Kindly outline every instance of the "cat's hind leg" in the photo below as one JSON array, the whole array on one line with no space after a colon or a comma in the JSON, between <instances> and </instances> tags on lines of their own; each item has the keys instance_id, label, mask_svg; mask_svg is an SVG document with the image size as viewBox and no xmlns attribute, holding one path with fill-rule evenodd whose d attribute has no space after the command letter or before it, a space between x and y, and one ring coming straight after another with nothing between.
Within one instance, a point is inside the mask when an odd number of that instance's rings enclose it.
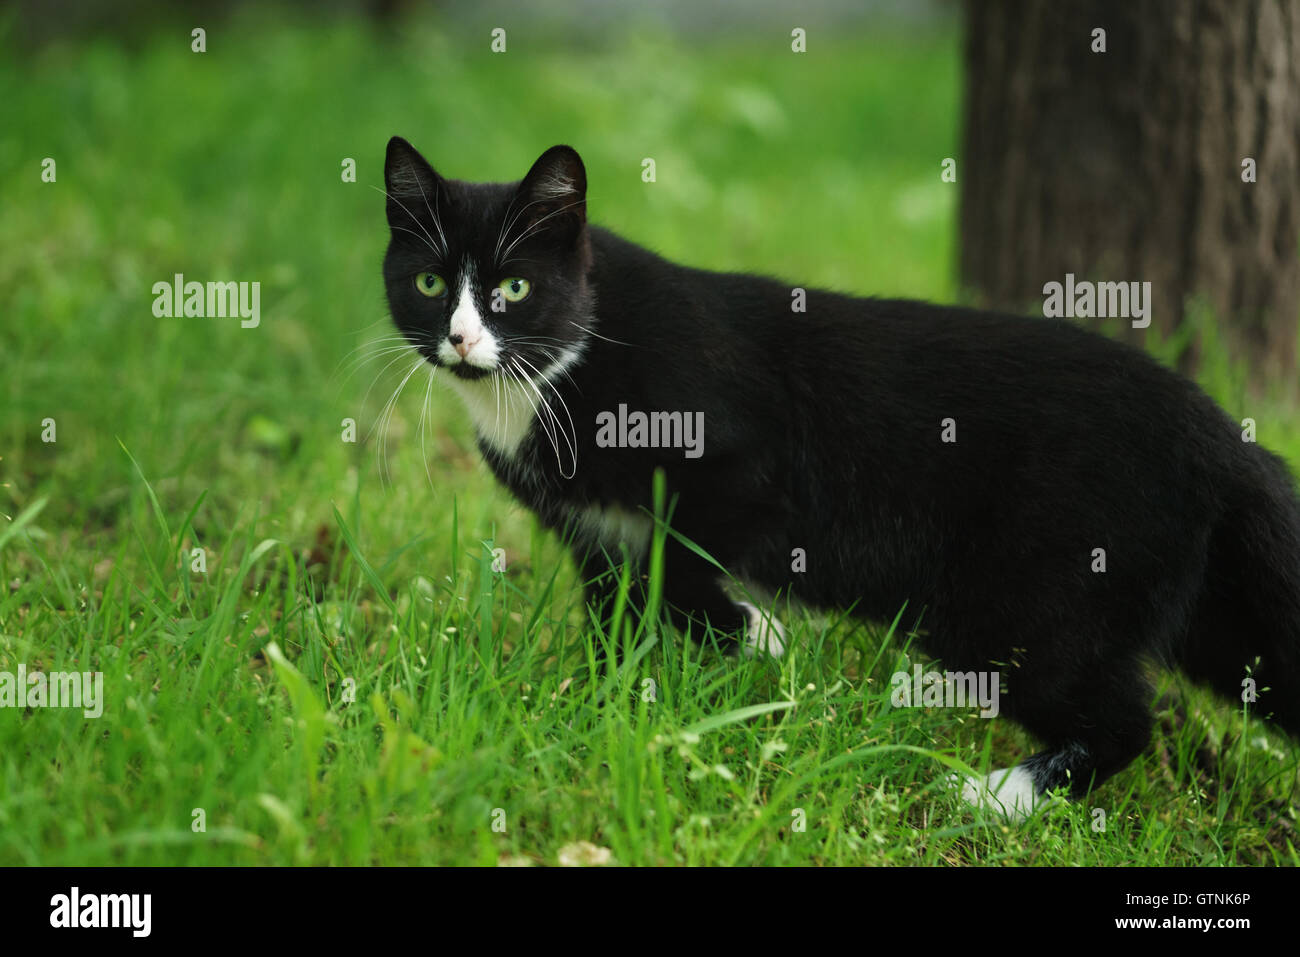
<instances>
[{"instance_id":1,"label":"cat's hind leg","mask_svg":"<svg viewBox=\"0 0 1300 957\"><path fill-rule=\"evenodd\" d=\"M1013 820L1024 819L1046 803L1048 799L1038 794L1033 775L1022 766L1016 766L1009 769L998 769L981 778L965 778L955 775L950 779L952 784L961 786L961 797L967 803L978 808L995 811Z\"/></svg>"},{"instance_id":2,"label":"cat's hind leg","mask_svg":"<svg viewBox=\"0 0 1300 957\"><path fill-rule=\"evenodd\" d=\"M1013 818L1022 818L1042 806L1052 792L1067 787L1070 799L1078 800L1140 755L1150 740L1153 719L1149 706L1151 693L1139 661L1131 659L1105 661L1099 656L1090 668L1077 669L1070 676L1028 666L1019 669L1013 684L1009 681L1002 711L1050 746L1008 770L994 772L981 781L965 781L962 795L969 803L998 810Z\"/></svg>"}]
</instances>

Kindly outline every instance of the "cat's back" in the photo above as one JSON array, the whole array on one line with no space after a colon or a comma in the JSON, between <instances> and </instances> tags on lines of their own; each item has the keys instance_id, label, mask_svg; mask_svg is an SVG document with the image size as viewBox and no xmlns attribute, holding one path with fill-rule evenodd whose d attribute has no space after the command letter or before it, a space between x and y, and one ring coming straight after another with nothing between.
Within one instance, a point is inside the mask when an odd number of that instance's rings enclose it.
<instances>
[{"instance_id":1,"label":"cat's back","mask_svg":"<svg viewBox=\"0 0 1300 957\"><path fill-rule=\"evenodd\" d=\"M643 359L622 364L620 386L670 403L691 401L713 412L712 420L750 418L804 447L801 456L829 468L833 456L854 456L870 468L902 458L920 468L928 458L994 483L1021 466L1032 470L1097 469L1100 461L1120 460L1153 482L1177 475L1205 483L1257 465L1261 450L1242 448L1238 426L1188 378L1162 366L1143 351L1065 320L1011 315L907 300L866 298L804 287L762 276L708 271L681 266L603 229L592 228L595 276L602 333L626 341Z\"/></svg>"}]
</instances>

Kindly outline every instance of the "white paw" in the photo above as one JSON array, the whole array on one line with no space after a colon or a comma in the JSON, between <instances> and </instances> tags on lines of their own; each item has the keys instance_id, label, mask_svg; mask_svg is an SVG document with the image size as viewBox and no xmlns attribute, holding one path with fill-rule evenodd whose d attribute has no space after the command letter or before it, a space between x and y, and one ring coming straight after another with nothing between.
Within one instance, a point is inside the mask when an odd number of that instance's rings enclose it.
<instances>
[{"instance_id":1,"label":"white paw","mask_svg":"<svg viewBox=\"0 0 1300 957\"><path fill-rule=\"evenodd\" d=\"M961 793L963 800L975 807L994 811L1014 821L1023 820L1052 800L1037 794L1032 775L1018 766L1010 769L996 770L983 779L952 775L949 780L955 785L961 782Z\"/></svg>"},{"instance_id":2,"label":"white paw","mask_svg":"<svg viewBox=\"0 0 1300 957\"><path fill-rule=\"evenodd\" d=\"M777 659L782 656L786 647L786 638L783 626L774 618L764 613L752 604L741 601L740 605L749 617L742 652L746 658L751 659L761 652Z\"/></svg>"}]
</instances>

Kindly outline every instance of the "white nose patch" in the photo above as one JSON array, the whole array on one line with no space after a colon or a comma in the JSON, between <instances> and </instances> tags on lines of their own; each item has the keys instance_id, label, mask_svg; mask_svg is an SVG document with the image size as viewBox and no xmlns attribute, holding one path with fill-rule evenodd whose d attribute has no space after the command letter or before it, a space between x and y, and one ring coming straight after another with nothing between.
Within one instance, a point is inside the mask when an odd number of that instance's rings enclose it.
<instances>
[{"instance_id":1,"label":"white nose patch","mask_svg":"<svg viewBox=\"0 0 1300 957\"><path fill-rule=\"evenodd\" d=\"M468 266L462 271L462 280L450 321L449 338L443 340L438 347L439 357L445 365L455 365L463 361L472 366L487 369L496 368L499 358L499 346L496 339L483 323L472 292L474 276L473 269Z\"/></svg>"}]
</instances>

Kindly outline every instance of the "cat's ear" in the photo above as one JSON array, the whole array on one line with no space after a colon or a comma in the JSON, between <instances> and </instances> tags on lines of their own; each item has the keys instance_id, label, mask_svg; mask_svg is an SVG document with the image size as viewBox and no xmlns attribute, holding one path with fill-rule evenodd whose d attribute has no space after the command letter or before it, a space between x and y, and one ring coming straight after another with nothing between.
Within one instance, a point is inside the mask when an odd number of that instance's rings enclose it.
<instances>
[{"instance_id":1,"label":"cat's ear","mask_svg":"<svg viewBox=\"0 0 1300 957\"><path fill-rule=\"evenodd\" d=\"M524 211L520 221L525 227L525 232L535 226L540 228L561 227L576 229L586 221L586 176L583 162L576 151L566 145L557 145L550 148L537 160L519 185L518 194L519 207Z\"/></svg>"},{"instance_id":2,"label":"cat's ear","mask_svg":"<svg viewBox=\"0 0 1300 957\"><path fill-rule=\"evenodd\" d=\"M415 217L413 211L432 205L441 187L441 178L419 152L404 139L394 136L388 141L385 164L385 184L387 195L387 212L390 225L404 223Z\"/></svg>"}]
</instances>

